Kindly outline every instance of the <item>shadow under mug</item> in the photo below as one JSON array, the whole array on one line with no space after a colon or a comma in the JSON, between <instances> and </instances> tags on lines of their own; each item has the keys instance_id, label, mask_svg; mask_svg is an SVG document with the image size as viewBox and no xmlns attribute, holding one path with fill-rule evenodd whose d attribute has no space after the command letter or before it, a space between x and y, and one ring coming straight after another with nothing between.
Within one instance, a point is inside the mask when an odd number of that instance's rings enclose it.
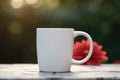
<instances>
[{"instance_id":1,"label":"shadow under mug","mask_svg":"<svg viewBox=\"0 0 120 80\"><path fill-rule=\"evenodd\" d=\"M37 59L39 67L40 72L41 71L50 72L66 72L70 71L71 65L72 63L77 64L82 64L89 60L90 56L91 57L93 49L93 43L92 39L89 34L85 33L87 32L79 31L74 31L74 29L72 28L37 28L36 31L37 37L36 35L37 45L36 43L37 47ZM72 59L73 51L74 38L78 36L85 36L90 42L90 48L87 56L82 60L78 60Z\"/></svg>"}]
</instances>

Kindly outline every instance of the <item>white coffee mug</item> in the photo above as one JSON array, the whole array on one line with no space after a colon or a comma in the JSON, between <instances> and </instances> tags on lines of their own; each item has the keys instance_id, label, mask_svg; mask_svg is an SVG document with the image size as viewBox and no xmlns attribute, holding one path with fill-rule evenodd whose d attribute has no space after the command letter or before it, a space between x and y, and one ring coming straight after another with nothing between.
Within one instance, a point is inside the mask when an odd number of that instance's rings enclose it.
<instances>
[{"instance_id":1,"label":"white coffee mug","mask_svg":"<svg viewBox=\"0 0 120 80\"><path fill-rule=\"evenodd\" d=\"M87 32L79 31L74 31L74 29L72 28L37 28L36 35L37 33L36 41L37 39L37 58L39 66L40 71L51 72L65 72L70 71L70 68L72 63L77 64L82 64L89 60L90 56L91 58L93 47L93 43L92 39L89 34L85 33ZM90 48L87 56L82 60L78 60L72 59L73 51L74 38L78 36L85 36L90 42Z\"/></svg>"}]
</instances>

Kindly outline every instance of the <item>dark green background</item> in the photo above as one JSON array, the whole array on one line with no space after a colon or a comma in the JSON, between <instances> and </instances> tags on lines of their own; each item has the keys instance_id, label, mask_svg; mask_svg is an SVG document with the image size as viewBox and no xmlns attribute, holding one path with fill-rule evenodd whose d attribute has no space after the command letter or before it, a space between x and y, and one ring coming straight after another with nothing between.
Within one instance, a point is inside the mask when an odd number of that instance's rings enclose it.
<instances>
[{"instance_id":1,"label":"dark green background","mask_svg":"<svg viewBox=\"0 0 120 80\"><path fill-rule=\"evenodd\" d=\"M1 0L0 3L0 63L36 63L37 59L36 56L36 28L41 27L51 28L55 27L62 28L73 28L76 30L80 30L85 31L91 35L94 41L98 42L99 44L103 45L103 50L107 50L107 55L109 58L108 63L112 63L116 60L120 60L120 0L43 0L45 2L40 2L41 0L39 0L39 3L40 4L29 5L31 4L26 4L20 8L16 9L11 6L11 0ZM35 7L38 5L40 7ZM50 4L47 3L50 2ZM58 5L56 6L53 5Z\"/></svg>"}]
</instances>

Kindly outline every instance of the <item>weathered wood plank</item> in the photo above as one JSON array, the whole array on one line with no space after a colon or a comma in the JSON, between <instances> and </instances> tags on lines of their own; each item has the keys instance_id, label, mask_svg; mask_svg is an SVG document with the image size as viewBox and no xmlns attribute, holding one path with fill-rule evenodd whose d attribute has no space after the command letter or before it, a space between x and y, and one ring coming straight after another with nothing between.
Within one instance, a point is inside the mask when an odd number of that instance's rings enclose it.
<instances>
[{"instance_id":1,"label":"weathered wood plank","mask_svg":"<svg viewBox=\"0 0 120 80\"><path fill-rule=\"evenodd\" d=\"M75 79L88 79L99 80L103 80L104 79L105 80L120 79L120 65L116 64L104 64L100 66L92 66L80 65L82 66L76 65L72 65L71 72L69 73L61 73L63 74L59 73L56 73L56 76L59 76L57 77L61 76L65 79L67 79L65 80L69 79L67 80L72 79L70 80Z\"/></svg>"},{"instance_id":2,"label":"weathered wood plank","mask_svg":"<svg viewBox=\"0 0 120 80\"><path fill-rule=\"evenodd\" d=\"M71 70L71 72L65 73L51 73L39 72L38 65L36 64L0 64L0 79L10 80L13 79L28 79L33 80L31 79L40 80L62 80L60 79L65 80L84 80L82 79L86 80L90 79L91 80L113 80L117 79L116 80L120 79L120 65L116 64L103 64L100 66L94 66L78 65L72 65Z\"/></svg>"}]
</instances>

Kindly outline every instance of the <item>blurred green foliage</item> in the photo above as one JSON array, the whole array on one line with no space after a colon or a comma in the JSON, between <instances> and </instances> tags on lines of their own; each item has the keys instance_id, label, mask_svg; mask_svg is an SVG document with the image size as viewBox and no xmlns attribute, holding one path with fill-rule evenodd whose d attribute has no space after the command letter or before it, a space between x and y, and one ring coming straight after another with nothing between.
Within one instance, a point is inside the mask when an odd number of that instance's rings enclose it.
<instances>
[{"instance_id":1,"label":"blurred green foliage","mask_svg":"<svg viewBox=\"0 0 120 80\"><path fill-rule=\"evenodd\" d=\"M36 63L37 59L36 58L36 28L41 27L54 28L52 27L67 28L73 28L76 30L80 30L85 31L91 35L94 41L98 42L99 44L103 45L103 50L105 50L108 52L107 54L109 58L108 62L112 64L114 60L116 60L120 59L120 49L119 51L120 42L120 0L33 0L33 2L29 0L1 0L0 5L0 63L24 63L22 62L31 63Z\"/></svg>"}]
</instances>

